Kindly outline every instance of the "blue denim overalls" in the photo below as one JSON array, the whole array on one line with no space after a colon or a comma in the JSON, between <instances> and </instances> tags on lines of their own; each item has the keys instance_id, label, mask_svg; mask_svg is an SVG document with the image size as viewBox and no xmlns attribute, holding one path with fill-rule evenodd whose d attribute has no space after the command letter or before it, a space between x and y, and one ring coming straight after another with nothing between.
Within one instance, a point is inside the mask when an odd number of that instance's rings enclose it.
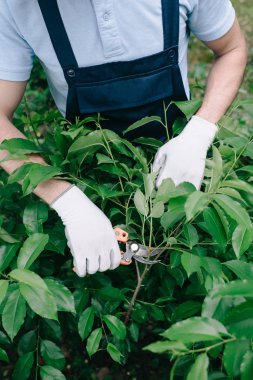
<instances>
[{"instance_id":1,"label":"blue denim overalls","mask_svg":"<svg viewBox=\"0 0 253 380\"><path fill-rule=\"evenodd\" d=\"M113 130L120 135L129 125L146 116L158 115L164 120L163 100L166 106L173 100L187 100L178 61L179 21L179 0L162 0L164 47L163 51L144 57L128 61L118 61L86 67L79 67L74 54L59 11L57 0L38 0L41 11L57 56L63 70L68 86L68 92L66 112L66 118L73 122L76 117L83 118L98 112L106 119L101 122L102 127ZM165 128L156 120L124 135L129 140L141 136L161 138L165 137ZM174 106L169 106L167 113L169 127L171 127L176 118L180 115L180 111Z\"/></svg>"}]
</instances>

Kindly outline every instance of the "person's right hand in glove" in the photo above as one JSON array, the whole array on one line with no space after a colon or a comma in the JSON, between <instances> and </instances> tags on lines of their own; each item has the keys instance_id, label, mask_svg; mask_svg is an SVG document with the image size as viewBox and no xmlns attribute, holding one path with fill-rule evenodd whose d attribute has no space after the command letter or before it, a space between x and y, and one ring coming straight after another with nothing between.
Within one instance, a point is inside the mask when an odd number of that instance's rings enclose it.
<instances>
[{"instance_id":1,"label":"person's right hand in glove","mask_svg":"<svg viewBox=\"0 0 253 380\"><path fill-rule=\"evenodd\" d=\"M105 271L109 269L114 269L119 266L121 258L120 249L112 226L110 221L102 211L77 187L71 187L49 205L59 214L65 226L65 232L68 242L69 247L74 259L73 261L77 275L83 277L87 274L93 274L98 271Z\"/></svg>"}]
</instances>

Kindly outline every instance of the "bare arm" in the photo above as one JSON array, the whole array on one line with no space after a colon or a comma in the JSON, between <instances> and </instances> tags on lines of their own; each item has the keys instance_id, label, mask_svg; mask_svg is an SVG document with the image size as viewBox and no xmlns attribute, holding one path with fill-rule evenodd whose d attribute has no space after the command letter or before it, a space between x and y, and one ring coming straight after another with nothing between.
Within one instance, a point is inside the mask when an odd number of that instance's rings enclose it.
<instances>
[{"instance_id":1,"label":"bare arm","mask_svg":"<svg viewBox=\"0 0 253 380\"><path fill-rule=\"evenodd\" d=\"M22 138L26 139L26 136L23 134L13 125L12 120L13 114L23 97L26 85L26 82L13 82L0 80L0 144L4 139L18 138ZM53 179L38 185L34 192L39 197L49 204L50 203L65 190L71 185L66 181ZM0 166L9 174L22 165L26 161L7 161L0 163ZM29 156L28 161L42 164L46 164L41 156L33 154ZM8 152L0 150L0 161L8 155Z\"/></svg>"},{"instance_id":2,"label":"bare arm","mask_svg":"<svg viewBox=\"0 0 253 380\"><path fill-rule=\"evenodd\" d=\"M237 93L242 80L247 60L247 48L245 38L236 19L231 29L222 37L214 41L206 42L204 43L215 53L216 58L208 77L205 95L202 106L198 111L196 115L201 117L215 124L224 115Z\"/></svg>"}]
</instances>

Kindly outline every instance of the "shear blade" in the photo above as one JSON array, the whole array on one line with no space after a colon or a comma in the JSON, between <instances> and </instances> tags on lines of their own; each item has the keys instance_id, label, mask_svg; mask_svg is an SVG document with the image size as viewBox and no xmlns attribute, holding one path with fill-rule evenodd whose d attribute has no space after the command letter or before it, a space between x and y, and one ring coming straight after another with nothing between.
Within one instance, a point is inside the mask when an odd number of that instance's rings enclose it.
<instances>
[{"instance_id":1,"label":"shear blade","mask_svg":"<svg viewBox=\"0 0 253 380\"><path fill-rule=\"evenodd\" d=\"M139 256L135 255L133 256L135 260L141 263L151 265L156 264L160 262L160 260L150 260L143 258L145 257L141 257Z\"/></svg>"}]
</instances>

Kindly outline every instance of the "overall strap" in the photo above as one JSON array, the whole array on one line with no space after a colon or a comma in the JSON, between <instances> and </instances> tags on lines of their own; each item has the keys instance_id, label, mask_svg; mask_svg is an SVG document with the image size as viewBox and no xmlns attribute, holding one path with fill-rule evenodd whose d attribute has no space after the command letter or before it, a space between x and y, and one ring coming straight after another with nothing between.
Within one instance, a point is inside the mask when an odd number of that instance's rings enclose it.
<instances>
[{"instance_id":1,"label":"overall strap","mask_svg":"<svg viewBox=\"0 0 253 380\"><path fill-rule=\"evenodd\" d=\"M47 28L51 41L60 64L63 70L66 77L67 81L69 81L71 77L71 72L75 76L75 71L78 67L78 65L66 31L59 9L57 2L57 0L38 0L39 5Z\"/></svg>"},{"instance_id":2,"label":"overall strap","mask_svg":"<svg viewBox=\"0 0 253 380\"><path fill-rule=\"evenodd\" d=\"M168 49L174 46L178 46L179 38L179 0L161 0L162 2L163 23L164 45L164 50Z\"/></svg>"}]
</instances>

